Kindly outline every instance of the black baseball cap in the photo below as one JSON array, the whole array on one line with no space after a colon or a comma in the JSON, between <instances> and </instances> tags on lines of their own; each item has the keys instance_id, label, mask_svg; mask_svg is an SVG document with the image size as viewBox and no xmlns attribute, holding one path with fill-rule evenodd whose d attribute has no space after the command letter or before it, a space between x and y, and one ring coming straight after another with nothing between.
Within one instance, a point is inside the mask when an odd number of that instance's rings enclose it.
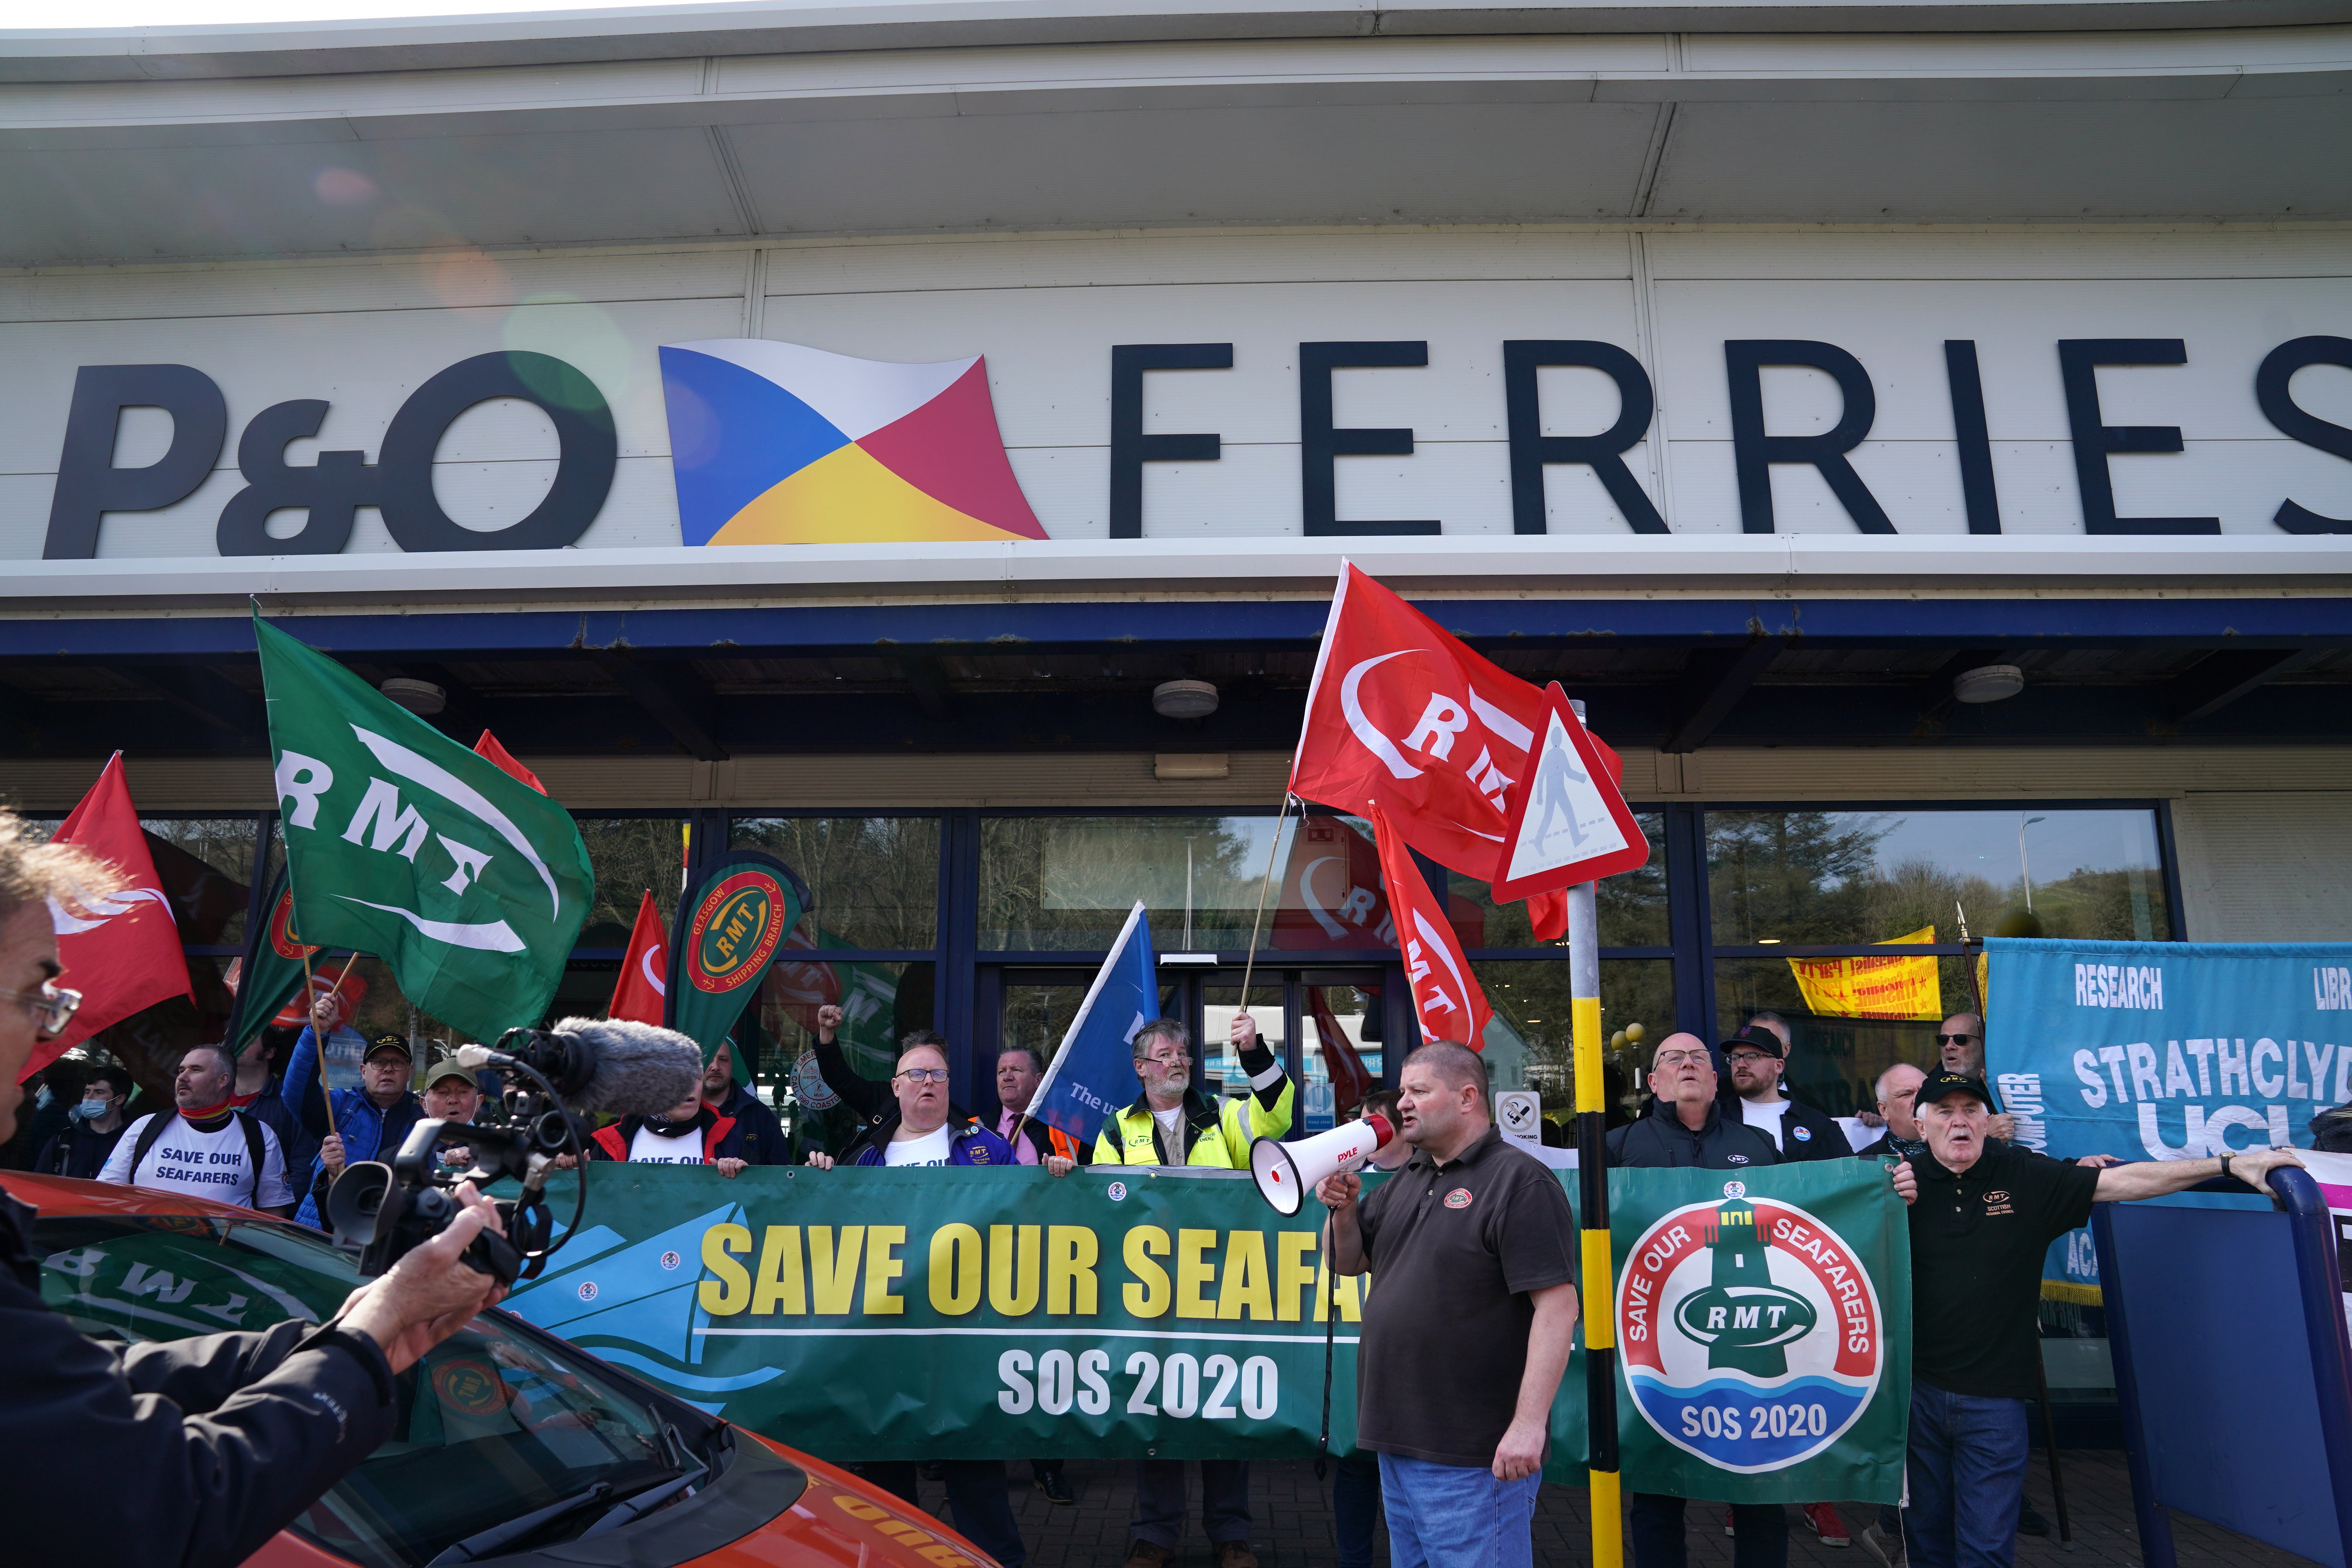
<instances>
[{"instance_id":1,"label":"black baseball cap","mask_svg":"<svg viewBox=\"0 0 2352 1568\"><path fill-rule=\"evenodd\" d=\"M1939 1068L1927 1074L1916 1093L1914 1104L1923 1106L1953 1094L1964 1094L1976 1097L1990 1111L1995 1102L1982 1078Z\"/></svg>"},{"instance_id":2,"label":"black baseball cap","mask_svg":"<svg viewBox=\"0 0 2352 1568\"><path fill-rule=\"evenodd\" d=\"M1751 1026L1741 1030L1735 1036L1718 1042L1717 1050L1726 1054L1735 1047L1749 1048L1763 1052L1775 1059L1786 1059L1787 1047L1769 1029Z\"/></svg>"},{"instance_id":3,"label":"black baseball cap","mask_svg":"<svg viewBox=\"0 0 2352 1568\"><path fill-rule=\"evenodd\" d=\"M413 1061L413 1050L406 1037L394 1034L386 1034L376 1037L370 1042L363 1055L363 1061L373 1059L377 1054L386 1051L397 1052L404 1059Z\"/></svg>"}]
</instances>

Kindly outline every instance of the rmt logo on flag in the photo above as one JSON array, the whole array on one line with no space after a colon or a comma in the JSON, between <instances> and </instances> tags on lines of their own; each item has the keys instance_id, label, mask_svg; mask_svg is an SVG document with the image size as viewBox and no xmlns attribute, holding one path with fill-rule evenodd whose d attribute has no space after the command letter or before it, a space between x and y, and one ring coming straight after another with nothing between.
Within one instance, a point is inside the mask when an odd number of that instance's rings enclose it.
<instances>
[{"instance_id":1,"label":"rmt logo on flag","mask_svg":"<svg viewBox=\"0 0 2352 1568\"><path fill-rule=\"evenodd\" d=\"M1512 792L1526 780L1538 730L1546 722L1543 693L1480 657L1351 563L1344 563L1318 658L1289 788L1302 798L1354 808L1374 800L1388 808L1406 842L1445 866L1490 881L1504 847Z\"/></svg>"}]
</instances>

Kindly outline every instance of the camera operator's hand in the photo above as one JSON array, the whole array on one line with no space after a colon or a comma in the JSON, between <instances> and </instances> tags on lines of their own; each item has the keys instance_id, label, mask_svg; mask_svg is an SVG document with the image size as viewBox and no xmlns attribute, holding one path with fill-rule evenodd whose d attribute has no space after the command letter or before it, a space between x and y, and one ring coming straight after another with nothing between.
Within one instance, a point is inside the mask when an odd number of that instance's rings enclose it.
<instances>
[{"instance_id":1,"label":"camera operator's hand","mask_svg":"<svg viewBox=\"0 0 2352 1568\"><path fill-rule=\"evenodd\" d=\"M484 1228L505 1234L493 1206L469 1182L454 1189L462 1210L440 1234L404 1256L386 1274L352 1294L337 1318L341 1328L365 1334L383 1350L395 1375L415 1363L423 1353L467 1324L478 1311L495 1304L505 1293L493 1279L465 1262L462 1255Z\"/></svg>"},{"instance_id":2,"label":"camera operator's hand","mask_svg":"<svg viewBox=\"0 0 2352 1568\"><path fill-rule=\"evenodd\" d=\"M832 1156L821 1152L811 1152L806 1158L807 1166L815 1170L827 1171L835 1168L835 1162Z\"/></svg>"},{"instance_id":3,"label":"camera operator's hand","mask_svg":"<svg viewBox=\"0 0 2352 1568\"><path fill-rule=\"evenodd\" d=\"M845 1016L843 1010L838 1005L825 1005L818 1008L816 1034L819 1044L829 1044L833 1042Z\"/></svg>"},{"instance_id":4,"label":"camera operator's hand","mask_svg":"<svg viewBox=\"0 0 2352 1568\"><path fill-rule=\"evenodd\" d=\"M347 1163L345 1145L339 1133L328 1135L321 1142L320 1152L324 1170L331 1180L341 1175Z\"/></svg>"},{"instance_id":5,"label":"camera operator's hand","mask_svg":"<svg viewBox=\"0 0 2352 1568\"><path fill-rule=\"evenodd\" d=\"M716 1168L722 1176L730 1179L737 1177L748 1165L748 1162L740 1158L725 1157L715 1161Z\"/></svg>"}]
</instances>

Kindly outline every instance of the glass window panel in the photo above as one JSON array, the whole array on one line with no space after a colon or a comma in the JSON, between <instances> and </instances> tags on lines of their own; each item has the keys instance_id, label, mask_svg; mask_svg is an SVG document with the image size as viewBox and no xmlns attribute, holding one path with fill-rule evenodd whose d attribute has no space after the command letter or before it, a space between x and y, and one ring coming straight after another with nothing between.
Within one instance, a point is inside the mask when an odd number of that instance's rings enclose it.
<instances>
[{"instance_id":1,"label":"glass window panel","mask_svg":"<svg viewBox=\"0 0 2352 1568\"><path fill-rule=\"evenodd\" d=\"M1542 1096L1547 1142L1565 1145L1573 1142L1574 1085L1570 964L1565 956L1539 961L1475 961L1473 967L1496 1016L1487 1030L1485 1054L1495 1089L1533 1089ZM1642 1100L1639 1063L1643 1048L1673 1031L1675 1018L1672 959L1607 960L1601 963L1601 1023L1604 1035L1604 1094L1612 1127L1629 1119ZM1616 1040L1638 1028L1642 1042Z\"/></svg>"},{"instance_id":2,"label":"glass window panel","mask_svg":"<svg viewBox=\"0 0 2352 1568\"><path fill-rule=\"evenodd\" d=\"M1243 992L1239 984L1204 985L1202 989L1202 1026L1194 1054L1201 1066L1204 1092L1211 1096L1238 1097L1250 1092L1249 1079L1229 1037L1232 1024L1242 1009ZM1286 1064L1286 1026L1283 988L1254 980L1248 994L1248 1008L1263 1043Z\"/></svg>"},{"instance_id":3,"label":"glass window panel","mask_svg":"<svg viewBox=\"0 0 2352 1568\"><path fill-rule=\"evenodd\" d=\"M940 843L940 821L929 817L749 817L730 821L730 847L755 848L777 857L807 882L814 906L813 923L818 946L877 950L912 950L936 947Z\"/></svg>"},{"instance_id":4,"label":"glass window panel","mask_svg":"<svg viewBox=\"0 0 2352 1568\"><path fill-rule=\"evenodd\" d=\"M583 817L576 818L595 876L595 900L575 945L585 948L626 949L645 892L651 891L666 931L673 917L681 893L685 861L684 820L674 817Z\"/></svg>"},{"instance_id":5,"label":"glass window panel","mask_svg":"<svg viewBox=\"0 0 2352 1568\"><path fill-rule=\"evenodd\" d=\"M1973 978L1968 962L1955 955L1906 961L1928 970L1919 989L1916 1017L1870 1017L1814 1010L1797 980L1794 962L1772 959L1718 959L1715 964L1718 1038L1728 1037L1760 1010L1776 1011L1791 1025L1792 1043L1785 1081L1792 1097L1836 1116L1874 1108L1874 1080L1886 1068L1902 1061L1929 1068L1937 1060L1936 1035L1942 1018L1951 1013L1975 1010ZM1815 1001L1834 1000L1816 990Z\"/></svg>"},{"instance_id":6,"label":"glass window panel","mask_svg":"<svg viewBox=\"0 0 2352 1568\"><path fill-rule=\"evenodd\" d=\"M1381 989L1341 984L1308 984L1300 986L1302 1085L1302 1129L1309 1133L1326 1131L1335 1124L1335 1117L1351 1110L1358 1100L1351 1094L1343 1101L1335 1089L1326 1042L1333 1038L1357 1063L1357 1072L1342 1074L1352 1084L1360 1076L1368 1079L1368 1090L1380 1088L1384 1064L1382 1043L1383 1013Z\"/></svg>"},{"instance_id":7,"label":"glass window panel","mask_svg":"<svg viewBox=\"0 0 2352 1568\"><path fill-rule=\"evenodd\" d=\"M1137 899L1145 903L1158 950L1234 952L1248 949L1270 863L1279 884L1267 891L1259 942L1262 951L1394 952L1370 828L1359 819L1319 814L1282 819L1278 843L1275 816L1089 816L986 818L982 825L980 946L992 951L1103 950L1112 942Z\"/></svg>"},{"instance_id":8,"label":"glass window panel","mask_svg":"<svg viewBox=\"0 0 2352 1568\"><path fill-rule=\"evenodd\" d=\"M2154 811L2147 809L2046 809L1880 811L1799 810L1709 811L1706 822L1713 941L1721 945L1876 943L1931 927L1940 942L1959 939L1957 910L1965 910L1969 934L2038 934L2056 938L2164 941L2171 937Z\"/></svg>"},{"instance_id":9,"label":"glass window panel","mask_svg":"<svg viewBox=\"0 0 2352 1568\"><path fill-rule=\"evenodd\" d=\"M1603 946L1663 946L1670 944L1665 858L1665 820L1664 813L1637 811L1633 815L1651 848L1646 865L1601 880L1596 898L1601 940ZM1467 947L1526 947L1552 944L1538 943L1530 931L1524 900L1495 906L1488 884L1456 871L1448 871L1450 903L1458 939Z\"/></svg>"},{"instance_id":10,"label":"glass window panel","mask_svg":"<svg viewBox=\"0 0 2352 1568\"><path fill-rule=\"evenodd\" d=\"M260 824L253 817L221 818L142 818L141 825L163 889L171 900L184 943L190 946L241 946Z\"/></svg>"},{"instance_id":11,"label":"glass window panel","mask_svg":"<svg viewBox=\"0 0 2352 1568\"><path fill-rule=\"evenodd\" d=\"M934 1027L936 965L928 962L851 962L788 956L771 967L734 1037L747 1047L759 1083L773 1087L766 1096L800 1148L840 1153L856 1135L860 1121L823 1083L814 1057L816 1010L826 1005L841 1006L845 1020L837 1035L851 1068L866 1079L886 1083L895 1071L898 1039L908 1032Z\"/></svg>"}]
</instances>

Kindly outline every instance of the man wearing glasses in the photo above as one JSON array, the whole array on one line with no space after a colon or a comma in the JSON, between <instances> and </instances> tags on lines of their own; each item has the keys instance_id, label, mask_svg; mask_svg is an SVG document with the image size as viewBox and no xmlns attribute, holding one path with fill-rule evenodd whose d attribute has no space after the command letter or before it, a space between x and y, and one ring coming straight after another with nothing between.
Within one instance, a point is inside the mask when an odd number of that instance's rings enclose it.
<instances>
[{"instance_id":1,"label":"man wearing glasses","mask_svg":"<svg viewBox=\"0 0 2352 1568\"><path fill-rule=\"evenodd\" d=\"M851 1070L835 1039L843 1016L836 1006L820 1008L817 1055L825 1081L866 1123L838 1160L819 1151L808 1153L807 1165L822 1171L847 1165L944 1167L1015 1164L1013 1152L1003 1141L950 1105L946 1043L937 1032L918 1029L902 1037L896 1071L886 1089ZM1005 1467L1003 1460L940 1460L956 1528L1004 1568L1021 1568L1027 1552L1007 1497ZM919 1468L917 1460L861 1462L847 1468L919 1509Z\"/></svg>"},{"instance_id":2,"label":"man wearing glasses","mask_svg":"<svg viewBox=\"0 0 2352 1568\"><path fill-rule=\"evenodd\" d=\"M1983 1082L1989 1082L1986 1072L1984 1024L1980 1016L1964 1012L1946 1018L1939 1027L1937 1038L1940 1065L1946 1072ZM1985 1136L2007 1142L2015 1142L2014 1117L1996 1110L1986 1121Z\"/></svg>"}]
</instances>

